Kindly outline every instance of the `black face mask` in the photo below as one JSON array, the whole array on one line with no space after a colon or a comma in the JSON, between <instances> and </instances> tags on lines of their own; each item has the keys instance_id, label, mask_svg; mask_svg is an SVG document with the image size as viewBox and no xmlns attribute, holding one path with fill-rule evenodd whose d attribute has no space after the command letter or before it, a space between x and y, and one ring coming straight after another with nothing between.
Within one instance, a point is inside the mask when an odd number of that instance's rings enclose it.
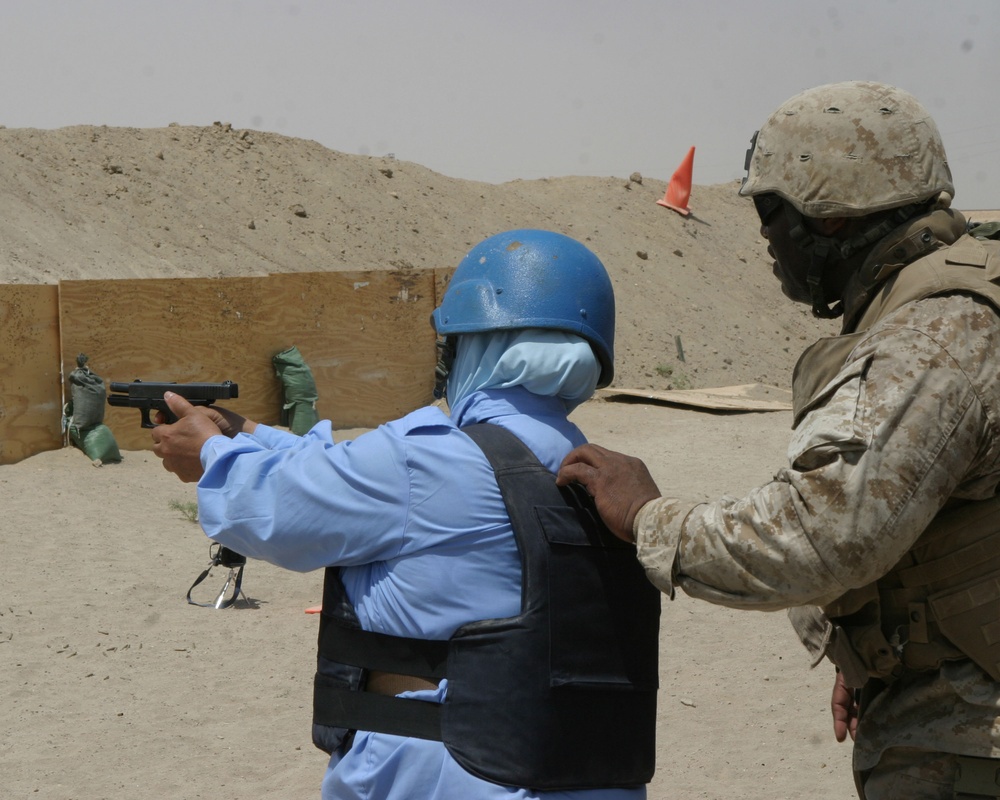
<instances>
[{"instance_id":1,"label":"black face mask","mask_svg":"<svg viewBox=\"0 0 1000 800\"><path fill-rule=\"evenodd\" d=\"M813 234L796 208L774 192L755 195L752 198L762 226L767 227L771 225L777 212L783 209L789 222L788 243L799 250L799 258L809 265L804 279L813 315L819 318L835 318L842 314L840 303L832 309L826 300L822 284L823 273L832 259L836 257L838 253L835 240ZM788 294L795 300L805 299Z\"/></svg>"},{"instance_id":2,"label":"black face mask","mask_svg":"<svg viewBox=\"0 0 1000 800\"><path fill-rule=\"evenodd\" d=\"M438 352L438 359L435 370L435 385L433 394L436 399L446 398L448 377L456 356L457 336L448 336L437 339L436 344Z\"/></svg>"},{"instance_id":3,"label":"black face mask","mask_svg":"<svg viewBox=\"0 0 1000 800\"><path fill-rule=\"evenodd\" d=\"M762 225L766 226L775 213L781 208L782 200L780 196L774 193L765 193L754 195L752 199Z\"/></svg>"}]
</instances>

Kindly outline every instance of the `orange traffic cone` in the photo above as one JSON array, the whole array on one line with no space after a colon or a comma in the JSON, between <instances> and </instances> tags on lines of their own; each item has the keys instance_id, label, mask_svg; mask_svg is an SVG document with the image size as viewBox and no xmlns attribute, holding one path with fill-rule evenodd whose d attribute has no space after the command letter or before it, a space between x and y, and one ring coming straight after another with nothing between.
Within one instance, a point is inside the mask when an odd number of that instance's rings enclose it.
<instances>
[{"instance_id":1,"label":"orange traffic cone","mask_svg":"<svg viewBox=\"0 0 1000 800\"><path fill-rule=\"evenodd\" d=\"M656 201L659 205L669 208L685 216L691 213L688 203L691 191L693 163L695 149L693 145L684 159L673 175L667 189L663 199Z\"/></svg>"}]
</instances>

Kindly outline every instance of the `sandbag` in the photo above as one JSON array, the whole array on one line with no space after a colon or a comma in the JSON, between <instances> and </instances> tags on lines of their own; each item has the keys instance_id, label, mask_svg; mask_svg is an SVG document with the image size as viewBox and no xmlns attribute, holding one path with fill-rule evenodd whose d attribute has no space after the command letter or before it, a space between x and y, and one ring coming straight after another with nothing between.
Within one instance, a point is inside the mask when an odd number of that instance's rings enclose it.
<instances>
[{"instance_id":1,"label":"sandbag","mask_svg":"<svg viewBox=\"0 0 1000 800\"><path fill-rule=\"evenodd\" d=\"M1000 221L970 223L969 227L969 231L975 238L982 239L1000 239Z\"/></svg>"},{"instance_id":2,"label":"sandbag","mask_svg":"<svg viewBox=\"0 0 1000 800\"><path fill-rule=\"evenodd\" d=\"M73 444L84 452L93 462L108 463L117 463L123 460L112 431L105 425L100 423L85 429L81 429L71 424L69 428L70 439Z\"/></svg>"},{"instance_id":3,"label":"sandbag","mask_svg":"<svg viewBox=\"0 0 1000 800\"><path fill-rule=\"evenodd\" d=\"M103 422L107 395L103 379L91 371L86 365L88 358L85 354L79 354L77 358L78 367L69 374L71 393L72 424L82 431Z\"/></svg>"},{"instance_id":4,"label":"sandbag","mask_svg":"<svg viewBox=\"0 0 1000 800\"><path fill-rule=\"evenodd\" d=\"M278 378L282 381L284 392L284 402L281 414L281 424L287 426L294 434L303 435L319 421L315 406L318 396L315 382L311 371L296 346L293 346L276 354L272 359Z\"/></svg>"},{"instance_id":5,"label":"sandbag","mask_svg":"<svg viewBox=\"0 0 1000 800\"><path fill-rule=\"evenodd\" d=\"M81 353L77 356L77 368L68 375L72 399L63 406L62 426L70 442L85 453L95 465L121 462L122 457L112 432L103 422L107 397L107 393L103 379L91 371L87 365L88 355Z\"/></svg>"}]
</instances>

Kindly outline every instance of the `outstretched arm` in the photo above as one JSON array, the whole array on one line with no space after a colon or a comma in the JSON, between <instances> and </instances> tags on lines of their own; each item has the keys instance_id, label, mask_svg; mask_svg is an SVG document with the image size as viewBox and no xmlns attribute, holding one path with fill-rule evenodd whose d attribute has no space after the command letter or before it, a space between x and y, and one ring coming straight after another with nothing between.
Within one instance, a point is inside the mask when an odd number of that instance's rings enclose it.
<instances>
[{"instance_id":1,"label":"outstretched arm","mask_svg":"<svg viewBox=\"0 0 1000 800\"><path fill-rule=\"evenodd\" d=\"M567 485L575 482L581 484L594 499L597 510L608 527L616 536L628 542L634 542L633 524L638 511L648 502L661 496L645 464L639 459L592 444L585 444L571 451L563 461L557 476L557 485Z\"/></svg>"}]
</instances>

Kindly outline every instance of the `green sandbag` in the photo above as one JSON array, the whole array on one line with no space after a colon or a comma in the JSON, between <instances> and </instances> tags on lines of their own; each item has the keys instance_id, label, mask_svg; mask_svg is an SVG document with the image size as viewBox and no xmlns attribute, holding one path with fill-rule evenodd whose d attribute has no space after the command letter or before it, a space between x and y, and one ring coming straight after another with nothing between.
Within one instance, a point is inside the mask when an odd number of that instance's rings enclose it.
<instances>
[{"instance_id":1,"label":"green sandbag","mask_svg":"<svg viewBox=\"0 0 1000 800\"><path fill-rule=\"evenodd\" d=\"M979 239L1000 239L1000 221L992 221L994 222L976 223L970 224L969 232L975 237Z\"/></svg>"},{"instance_id":2,"label":"green sandbag","mask_svg":"<svg viewBox=\"0 0 1000 800\"><path fill-rule=\"evenodd\" d=\"M277 376L282 382L284 390L284 401L281 417L281 424L287 426L294 434L303 435L319 421L315 406L318 396L315 382L311 371L296 346L292 346L274 356L272 360Z\"/></svg>"},{"instance_id":3,"label":"green sandbag","mask_svg":"<svg viewBox=\"0 0 1000 800\"><path fill-rule=\"evenodd\" d=\"M103 422L106 402L106 391L103 379L94 373L86 366L87 356L81 353L77 358L78 367L69 374L72 402L72 424L76 425L81 431Z\"/></svg>"},{"instance_id":4,"label":"green sandbag","mask_svg":"<svg viewBox=\"0 0 1000 800\"><path fill-rule=\"evenodd\" d=\"M82 430L73 424L69 428L70 438L73 444L84 452L93 462L108 463L116 463L123 460L112 431L105 424L98 424Z\"/></svg>"}]
</instances>

